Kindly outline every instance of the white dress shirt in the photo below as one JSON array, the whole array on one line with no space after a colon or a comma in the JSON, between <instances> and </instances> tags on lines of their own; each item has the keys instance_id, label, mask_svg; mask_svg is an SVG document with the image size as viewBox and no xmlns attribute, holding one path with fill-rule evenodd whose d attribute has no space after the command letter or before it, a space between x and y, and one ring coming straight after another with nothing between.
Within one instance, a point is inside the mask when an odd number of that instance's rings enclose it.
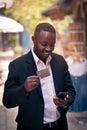
<instances>
[{"instance_id":1,"label":"white dress shirt","mask_svg":"<svg viewBox=\"0 0 87 130\"><path fill-rule=\"evenodd\" d=\"M33 49L32 48L32 52L37 68L38 71L45 69L48 69L50 74L48 74L50 75L43 78L40 78L41 88L43 96L44 101L45 103L44 118L44 123L54 122L55 121L59 118L60 118L60 114L57 110L57 106L53 103L53 99L55 95L56 95L55 90L53 79L51 67L50 66L51 56L49 56L46 62L46 64L38 58L34 52L33 53Z\"/></svg>"}]
</instances>

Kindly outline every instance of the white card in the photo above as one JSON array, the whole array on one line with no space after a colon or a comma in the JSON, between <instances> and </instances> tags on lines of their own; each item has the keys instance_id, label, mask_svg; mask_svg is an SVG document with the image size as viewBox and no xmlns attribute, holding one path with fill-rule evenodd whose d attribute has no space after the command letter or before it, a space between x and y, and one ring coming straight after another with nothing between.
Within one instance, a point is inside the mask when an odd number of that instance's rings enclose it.
<instances>
[{"instance_id":1,"label":"white card","mask_svg":"<svg viewBox=\"0 0 87 130\"><path fill-rule=\"evenodd\" d=\"M48 68L44 69L39 71L37 71L37 75L41 78L46 78L44 77L50 76L50 73Z\"/></svg>"}]
</instances>

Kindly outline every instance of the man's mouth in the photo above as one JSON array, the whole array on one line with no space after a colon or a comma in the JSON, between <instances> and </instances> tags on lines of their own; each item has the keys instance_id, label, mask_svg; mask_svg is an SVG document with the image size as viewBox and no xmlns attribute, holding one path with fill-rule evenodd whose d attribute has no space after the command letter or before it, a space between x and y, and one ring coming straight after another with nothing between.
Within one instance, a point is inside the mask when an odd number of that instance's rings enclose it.
<instances>
[{"instance_id":1,"label":"man's mouth","mask_svg":"<svg viewBox=\"0 0 87 130\"><path fill-rule=\"evenodd\" d=\"M47 58L48 56L49 58L50 53L45 52L43 55L43 56Z\"/></svg>"},{"instance_id":2,"label":"man's mouth","mask_svg":"<svg viewBox=\"0 0 87 130\"><path fill-rule=\"evenodd\" d=\"M50 55L50 53L48 52L44 52L44 55Z\"/></svg>"}]
</instances>

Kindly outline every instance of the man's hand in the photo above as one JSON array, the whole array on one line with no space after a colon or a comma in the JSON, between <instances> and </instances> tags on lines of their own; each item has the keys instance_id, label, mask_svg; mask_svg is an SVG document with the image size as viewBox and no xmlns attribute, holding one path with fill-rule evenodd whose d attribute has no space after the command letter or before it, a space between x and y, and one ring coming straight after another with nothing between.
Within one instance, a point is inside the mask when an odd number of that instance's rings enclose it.
<instances>
[{"instance_id":1,"label":"man's hand","mask_svg":"<svg viewBox=\"0 0 87 130\"><path fill-rule=\"evenodd\" d=\"M67 104L69 100L69 95L67 94L64 99L60 98L57 96L53 98L53 100L54 104L60 107L64 107L63 108L67 107Z\"/></svg>"},{"instance_id":2,"label":"man's hand","mask_svg":"<svg viewBox=\"0 0 87 130\"><path fill-rule=\"evenodd\" d=\"M38 87L38 85L40 81L39 77L37 76L30 76L26 78L24 85L26 91L29 92L30 92L37 87Z\"/></svg>"}]
</instances>

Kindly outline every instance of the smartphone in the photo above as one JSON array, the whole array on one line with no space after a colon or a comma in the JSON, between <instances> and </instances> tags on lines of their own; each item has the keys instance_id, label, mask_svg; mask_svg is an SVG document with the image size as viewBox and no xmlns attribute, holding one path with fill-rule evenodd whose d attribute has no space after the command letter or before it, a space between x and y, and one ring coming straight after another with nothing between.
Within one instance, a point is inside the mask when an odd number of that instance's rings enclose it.
<instances>
[{"instance_id":1,"label":"smartphone","mask_svg":"<svg viewBox=\"0 0 87 130\"><path fill-rule=\"evenodd\" d=\"M66 97L67 93L68 92L59 92L57 96L62 99L64 99Z\"/></svg>"}]
</instances>

